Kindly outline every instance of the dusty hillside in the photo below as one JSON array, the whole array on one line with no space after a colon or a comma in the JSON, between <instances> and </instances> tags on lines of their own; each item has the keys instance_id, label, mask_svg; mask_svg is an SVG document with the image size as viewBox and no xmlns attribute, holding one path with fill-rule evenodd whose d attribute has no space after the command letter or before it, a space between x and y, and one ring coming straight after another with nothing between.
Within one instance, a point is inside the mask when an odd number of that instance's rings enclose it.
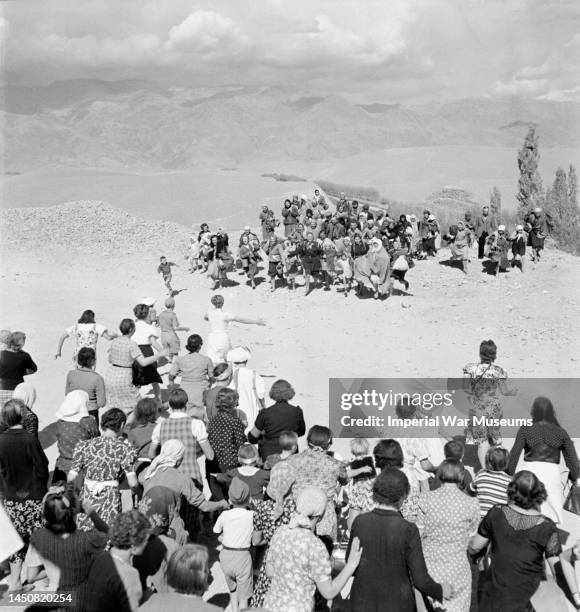
<instances>
[{"instance_id":1,"label":"dusty hillside","mask_svg":"<svg viewBox=\"0 0 580 612\"><path fill-rule=\"evenodd\" d=\"M207 90L167 89L144 82L105 82L88 80L55 83L45 88L4 87L0 93L0 108L4 110L5 160L8 171L21 171L46 163L104 167L128 167L179 169L193 166L238 164L249 160L292 159L315 161L347 157L365 152L402 147L446 145L519 146L530 122L536 123L545 147L579 147L580 134L569 126L578 124L580 104L565 102L477 99L409 107L394 105L357 106L336 95L301 98L294 92L276 88Z\"/></svg>"}]
</instances>

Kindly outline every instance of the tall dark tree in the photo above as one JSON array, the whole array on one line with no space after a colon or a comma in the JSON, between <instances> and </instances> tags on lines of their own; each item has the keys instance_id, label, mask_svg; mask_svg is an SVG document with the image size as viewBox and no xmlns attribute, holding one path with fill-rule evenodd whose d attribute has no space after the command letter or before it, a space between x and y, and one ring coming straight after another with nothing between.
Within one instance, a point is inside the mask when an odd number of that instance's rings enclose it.
<instances>
[{"instance_id":1,"label":"tall dark tree","mask_svg":"<svg viewBox=\"0 0 580 612\"><path fill-rule=\"evenodd\" d=\"M576 178L575 171L571 172L573 185L570 184L570 179L562 168L558 167L552 187L547 192L545 205L546 213L552 224L551 232L560 247L575 252L580 252L580 214L577 203L573 201L576 197Z\"/></svg>"},{"instance_id":2,"label":"tall dark tree","mask_svg":"<svg viewBox=\"0 0 580 612\"><path fill-rule=\"evenodd\" d=\"M534 126L530 126L524 142L518 153L518 164L520 175L518 182L518 192L516 195L518 202L518 216L522 219L537 206L542 207L544 200L544 196L541 178L538 171L539 157L538 138L536 135Z\"/></svg>"},{"instance_id":3,"label":"tall dark tree","mask_svg":"<svg viewBox=\"0 0 580 612\"><path fill-rule=\"evenodd\" d=\"M501 193L497 186L494 186L490 192L490 209L492 213L497 219L501 219Z\"/></svg>"}]
</instances>

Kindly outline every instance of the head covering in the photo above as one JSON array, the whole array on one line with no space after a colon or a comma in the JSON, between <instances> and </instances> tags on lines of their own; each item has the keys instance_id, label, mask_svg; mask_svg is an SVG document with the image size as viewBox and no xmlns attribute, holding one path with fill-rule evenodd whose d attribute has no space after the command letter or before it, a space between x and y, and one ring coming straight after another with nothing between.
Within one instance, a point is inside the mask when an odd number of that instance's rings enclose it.
<instances>
[{"instance_id":1,"label":"head covering","mask_svg":"<svg viewBox=\"0 0 580 612\"><path fill-rule=\"evenodd\" d=\"M523 231L523 229L524 229L522 225L517 225L515 229L517 230L515 231Z\"/></svg>"},{"instance_id":2,"label":"head covering","mask_svg":"<svg viewBox=\"0 0 580 612\"><path fill-rule=\"evenodd\" d=\"M145 306L153 307L156 301L156 299L152 297L146 297L141 300L140 303L147 305Z\"/></svg>"},{"instance_id":3,"label":"head covering","mask_svg":"<svg viewBox=\"0 0 580 612\"><path fill-rule=\"evenodd\" d=\"M430 221L435 221L436 219L436 218L433 214L429 214L428 219Z\"/></svg>"},{"instance_id":4,"label":"head covering","mask_svg":"<svg viewBox=\"0 0 580 612\"><path fill-rule=\"evenodd\" d=\"M163 443L159 455L153 459L152 463L147 469L144 477L146 481L151 478L159 471L171 467L175 467L178 462L183 458L185 452L185 448L182 442L176 439L169 439Z\"/></svg>"},{"instance_id":5,"label":"head covering","mask_svg":"<svg viewBox=\"0 0 580 612\"><path fill-rule=\"evenodd\" d=\"M227 354L227 361L233 363L245 363L251 358L251 354L249 350L245 347L240 346L230 350Z\"/></svg>"},{"instance_id":6,"label":"head covering","mask_svg":"<svg viewBox=\"0 0 580 612\"><path fill-rule=\"evenodd\" d=\"M33 385L27 382L23 382L16 386L13 393L13 399L18 399L22 401L31 410L36 400L36 391Z\"/></svg>"},{"instance_id":7,"label":"head covering","mask_svg":"<svg viewBox=\"0 0 580 612\"><path fill-rule=\"evenodd\" d=\"M533 211L535 213L541 213L542 211L541 207L535 207Z\"/></svg>"},{"instance_id":8,"label":"head covering","mask_svg":"<svg viewBox=\"0 0 580 612\"><path fill-rule=\"evenodd\" d=\"M411 214L410 216L409 214L409 221L414 222L418 221L417 220L417 216L415 214Z\"/></svg>"},{"instance_id":9,"label":"head covering","mask_svg":"<svg viewBox=\"0 0 580 612\"><path fill-rule=\"evenodd\" d=\"M318 487L312 486L308 486L301 490L296 501L296 513L291 519L289 523L289 528L304 527L310 527L310 519L315 516L322 516L325 512L327 504L327 497L323 490Z\"/></svg>"},{"instance_id":10,"label":"head covering","mask_svg":"<svg viewBox=\"0 0 580 612\"><path fill-rule=\"evenodd\" d=\"M505 231L506 227L503 224L498 226L498 231Z\"/></svg>"},{"instance_id":11,"label":"head covering","mask_svg":"<svg viewBox=\"0 0 580 612\"><path fill-rule=\"evenodd\" d=\"M245 482L238 478L234 477L230 485L228 495L231 503L237 506L243 506L247 504L250 500L250 491L249 487Z\"/></svg>"},{"instance_id":12,"label":"head covering","mask_svg":"<svg viewBox=\"0 0 580 612\"><path fill-rule=\"evenodd\" d=\"M280 461L274 465L270 473L270 479L266 491L268 497L275 501L275 505L273 511L273 519L277 520L283 513L285 499L289 493L296 478L295 472L290 462L286 461Z\"/></svg>"},{"instance_id":13,"label":"head covering","mask_svg":"<svg viewBox=\"0 0 580 612\"><path fill-rule=\"evenodd\" d=\"M381 247L383 246L382 242L379 238L375 237L370 240L370 245L372 245L376 247Z\"/></svg>"},{"instance_id":14,"label":"head covering","mask_svg":"<svg viewBox=\"0 0 580 612\"><path fill-rule=\"evenodd\" d=\"M216 381L223 381L228 380L232 373L232 369L230 365L228 363L228 367L220 374L216 376L213 376L213 380Z\"/></svg>"},{"instance_id":15,"label":"head covering","mask_svg":"<svg viewBox=\"0 0 580 612\"><path fill-rule=\"evenodd\" d=\"M250 231L251 229L249 225L245 225L247 226L244 226L244 231Z\"/></svg>"},{"instance_id":16,"label":"head covering","mask_svg":"<svg viewBox=\"0 0 580 612\"><path fill-rule=\"evenodd\" d=\"M303 193L300 197L301 199L306 201L307 200L307 196L304 194Z\"/></svg>"},{"instance_id":17,"label":"head covering","mask_svg":"<svg viewBox=\"0 0 580 612\"><path fill-rule=\"evenodd\" d=\"M463 229L465 227L465 223L463 221L459 220L457 223L457 226L459 229L460 225Z\"/></svg>"},{"instance_id":18,"label":"head covering","mask_svg":"<svg viewBox=\"0 0 580 612\"><path fill-rule=\"evenodd\" d=\"M75 390L68 393L56 413L57 419L69 422L79 422L83 418L89 416L87 407L87 403L89 399L88 392L81 390Z\"/></svg>"}]
</instances>

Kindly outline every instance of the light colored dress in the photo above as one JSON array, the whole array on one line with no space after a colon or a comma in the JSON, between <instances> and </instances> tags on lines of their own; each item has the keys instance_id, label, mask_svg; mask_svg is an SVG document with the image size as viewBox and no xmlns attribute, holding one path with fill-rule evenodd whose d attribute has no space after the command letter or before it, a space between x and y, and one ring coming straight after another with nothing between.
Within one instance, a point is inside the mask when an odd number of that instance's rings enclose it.
<instances>
[{"instance_id":1,"label":"light colored dress","mask_svg":"<svg viewBox=\"0 0 580 612\"><path fill-rule=\"evenodd\" d=\"M271 582L263 601L263 609L290 612L312 612L314 605L314 594L317 582L331 579L331 567L329 555L323 543L310 530L302 528L291 528L287 526L281 526L275 533L271 540L266 559L267 570L272 576Z\"/></svg>"},{"instance_id":2,"label":"light colored dress","mask_svg":"<svg viewBox=\"0 0 580 612\"><path fill-rule=\"evenodd\" d=\"M262 377L253 370L245 366L234 365L232 381L228 386L237 391L239 395L238 408L243 414L247 421L247 432L252 429L259 412L263 407L266 391L265 383Z\"/></svg>"},{"instance_id":3,"label":"light colored dress","mask_svg":"<svg viewBox=\"0 0 580 612\"><path fill-rule=\"evenodd\" d=\"M213 366L212 360L208 357L197 353L190 353L186 355L176 357L173 361L169 375L172 377L181 376L180 387L185 390L188 396L188 403L194 406L201 407L204 405L203 400L204 391L209 388L209 378L212 376Z\"/></svg>"},{"instance_id":4,"label":"light colored dress","mask_svg":"<svg viewBox=\"0 0 580 612\"><path fill-rule=\"evenodd\" d=\"M232 347L229 335L229 323L234 319L234 315L223 311L214 307L207 312L207 317L210 327L210 331L208 335L206 353L215 365L226 362L227 353Z\"/></svg>"},{"instance_id":5,"label":"light colored dress","mask_svg":"<svg viewBox=\"0 0 580 612\"><path fill-rule=\"evenodd\" d=\"M470 608L472 576L467 555L467 547L470 537L476 533L480 521L479 504L476 498L469 497L454 485L445 483L442 487L421 496L418 506L418 523L422 528L422 541L423 551L428 571L434 580L440 583L447 582L453 587L453 597L445 602L446 612L468 612Z\"/></svg>"}]
</instances>

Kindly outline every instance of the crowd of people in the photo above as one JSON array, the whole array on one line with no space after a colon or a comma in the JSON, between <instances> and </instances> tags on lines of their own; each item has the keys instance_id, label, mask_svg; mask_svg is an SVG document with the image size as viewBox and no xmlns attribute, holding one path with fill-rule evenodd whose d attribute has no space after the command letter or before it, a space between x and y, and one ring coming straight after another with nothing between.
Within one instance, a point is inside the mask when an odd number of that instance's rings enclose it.
<instances>
[{"instance_id":1,"label":"crowd of people","mask_svg":"<svg viewBox=\"0 0 580 612\"><path fill-rule=\"evenodd\" d=\"M217 558L229 595L228 609L297 612L328 610L333 604L356 612L433 610L514 612L534 609L531 602L543 585L545 564L553 570L560 560L574 604L580 607L574 565L579 544L563 551L561 536L563 497L561 458L567 465L566 478L580 486L580 467L572 439L558 423L551 400L539 396L531 408L531 425L520 428L511 452L502 446L501 430L493 425L469 425L463 437L384 439L372 446L364 437L350 440L351 458L332 451L332 431L322 424L306 427L304 411L293 402L296 393L288 380L277 379L267 391L264 379L248 365L252 356L249 348L231 345L228 323L264 324L260 319L245 319L225 312L223 296L214 295L205 318L210 327L206 357L201 334L189 334L182 354L178 332L190 332L177 320L175 298L169 297L158 315L150 298L134 307L135 319L122 319L117 333L96 322L95 312L87 310L61 335L55 357L59 359L65 341L72 338L72 366L66 378L64 399L55 413L58 458L52 467L38 438L35 387L24 378L33 378L38 366L24 349L25 333L0 331L0 490L2 508L23 545L9 557L9 594L23 595L36 586L69 597L66 607L79 610L222 610L208 600L210 565ZM471 398L472 416L502 417L502 397L518 393L497 361L497 345L488 339L480 345L480 359L463 367L464 385ZM101 338L110 341L105 376L96 371L96 347ZM421 408L401 401L395 413L402 419L420 416Z\"/></svg>"},{"instance_id":2,"label":"crowd of people","mask_svg":"<svg viewBox=\"0 0 580 612\"><path fill-rule=\"evenodd\" d=\"M229 283L228 273L235 272L247 276L247 282L254 290L261 263L269 280L271 292L284 283L291 290L296 289L296 276L302 276L305 295L321 285L328 292L335 286L346 297L353 288L359 297L369 290L376 299L385 298L395 289L408 291L410 285L405 276L418 260L436 256L439 244L449 246L451 262L458 262L461 269L467 274L473 246L479 259L489 258L491 273L496 274L518 267L523 273L527 247L531 247L531 259L538 263L548 231L546 216L538 207L510 232L496 218L486 205L475 219L470 211L445 231L431 210L426 209L420 219L414 214L402 214L397 218L391 218L388 205L372 211L369 204L347 199L343 192L336 202L328 202L317 188L312 198L302 195L285 200L279 216L265 204L259 215L260 235L249 226L245 226L237 245L231 244L227 233L222 227L212 232L206 223L202 224L199 233L191 238L188 256L190 272L204 271L212 280L214 290ZM163 258L159 268L168 284L171 278L171 264Z\"/></svg>"}]
</instances>

